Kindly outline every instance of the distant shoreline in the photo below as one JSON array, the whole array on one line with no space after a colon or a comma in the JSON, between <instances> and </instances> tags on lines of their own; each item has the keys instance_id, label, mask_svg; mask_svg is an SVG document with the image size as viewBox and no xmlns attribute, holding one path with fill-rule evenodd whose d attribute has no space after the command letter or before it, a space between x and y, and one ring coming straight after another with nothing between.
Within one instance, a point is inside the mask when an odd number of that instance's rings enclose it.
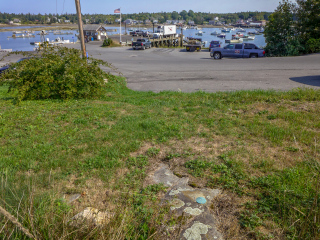
<instances>
[{"instance_id":1,"label":"distant shoreline","mask_svg":"<svg viewBox=\"0 0 320 240\"><path fill-rule=\"evenodd\" d=\"M28 24L18 25L0 24L0 28L3 27L16 27L13 29L0 29L0 32L21 31L25 31L27 29L23 28L19 28L20 26L23 27L31 27L27 30L39 31L39 29L42 30L77 30L79 25L75 24ZM152 24L147 24L149 25L143 24L140 25L127 25L127 29L132 28L152 28L153 26ZM219 28L224 27L226 26L220 25L197 25L198 27L205 28ZM121 26L118 24L100 24L102 25L107 28L110 27L119 27ZM123 24L121 27L124 29L125 27ZM39 28L39 26L43 26L43 28ZM156 27L158 24L154 26ZM100 25L99 24L95 24L98 25ZM229 26L232 27L234 26Z\"/></svg>"}]
</instances>

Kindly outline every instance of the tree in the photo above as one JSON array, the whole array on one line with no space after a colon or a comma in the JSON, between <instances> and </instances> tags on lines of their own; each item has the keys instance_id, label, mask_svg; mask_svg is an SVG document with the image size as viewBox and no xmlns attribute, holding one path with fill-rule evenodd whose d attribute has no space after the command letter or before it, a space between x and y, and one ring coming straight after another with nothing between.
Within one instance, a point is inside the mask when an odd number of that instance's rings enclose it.
<instances>
[{"instance_id":1,"label":"tree","mask_svg":"<svg viewBox=\"0 0 320 240\"><path fill-rule=\"evenodd\" d=\"M269 16L269 22L265 29L265 36L267 44L266 49L266 54L273 56L280 56L297 55L301 52L302 48L300 44L299 37L295 28L294 25L293 17L296 11L296 5L292 3L287 0L283 0L277 8L275 12Z\"/></svg>"},{"instance_id":2,"label":"tree","mask_svg":"<svg viewBox=\"0 0 320 240\"><path fill-rule=\"evenodd\" d=\"M320 39L320 0L297 0L298 6L299 6L297 10L297 27L299 31L304 42L311 38L316 39Z\"/></svg>"}]
</instances>

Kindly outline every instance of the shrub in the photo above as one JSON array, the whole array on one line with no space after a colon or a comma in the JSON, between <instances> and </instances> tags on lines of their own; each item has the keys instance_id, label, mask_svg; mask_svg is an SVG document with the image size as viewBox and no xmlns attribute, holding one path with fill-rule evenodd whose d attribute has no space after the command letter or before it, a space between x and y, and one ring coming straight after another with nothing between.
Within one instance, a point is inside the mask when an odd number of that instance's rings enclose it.
<instances>
[{"instance_id":1,"label":"shrub","mask_svg":"<svg viewBox=\"0 0 320 240\"><path fill-rule=\"evenodd\" d=\"M102 94L105 89L105 83L104 79L107 78L107 74L100 69L99 65L111 66L109 64L100 60L90 58L88 59L82 58L79 50L62 47L46 47L40 54L36 54L26 60L15 63L10 66L9 70L5 73L0 81L0 85L9 84L9 90L18 102L25 100L48 99L70 99L93 98Z\"/></svg>"},{"instance_id":2,"label":"shrub","mask_svg":"<svg viewBox=\"0 0 320 240\"><path fill-rule=\"evenodd\" d=\"M109 39L105 39L102 46L104 47L109 46L113 43L112 39L108 38Z\"/></svg>"},{"instance_id":3,"label":"shrub","mask_svg":"<svg viewBox=\"0 0 320 240\"><path fill-rule=\"evenodd\" d=\"M307 50L312 53L319 52L320 52L320 39L316 39L312 38L308 40L307 43Z\"/></svg>"}]
</instances>

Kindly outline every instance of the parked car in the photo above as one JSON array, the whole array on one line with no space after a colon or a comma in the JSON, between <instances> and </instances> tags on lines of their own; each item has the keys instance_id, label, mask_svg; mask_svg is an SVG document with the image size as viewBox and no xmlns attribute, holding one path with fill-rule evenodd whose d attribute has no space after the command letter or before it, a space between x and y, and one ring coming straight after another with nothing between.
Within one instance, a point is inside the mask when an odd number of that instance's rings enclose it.
<instances>
[{"instance_id":1,"label":"parked car","mask_svg":"<svg viewBox=\"0 0 320 240\"><path fill-rule=\"evenodd\" d=\"M153 38L157 39L163 37L162 33L153 33Z\"/></svg>"},{"instance_id":2,"label":"parked car","mask_svg":"<svg viewBox=\"0 0 320 240\"><path fill-rule=\"evenodd\" d=\"M210 52L212 48L219 48L221 46L220 43L221 45L220 41L219 41L214 40L210 42L209 48L209 52Z\"/></svg>"},{"instance_id":3,"label":"parked car","mask_svg":"<svg viewBox=\"0 0 320 240\"><path fill-rule=\"evenodd\" d=\"M130 35L133 36L143 36L144 32L141 30L138 30L130 32Z\"/></svg>"},{"instance_id":4,"label":"parked car","mask_svg":"<svg viewBox=\"0 0 320 240\"><path fill-rule=\"evenodd\" d=\"M265 55L265 50L258 47L254 44L250 43L243 43L241 44L229 44L227 45L223 48L212 48L210 54L210 56L214 58L215 59L220 59L224 57L245 58L253 58L264 57Z\"/></svg>"},{"instance_id":5,"label":"parked car","mask_svg":"<svg viewBox=\"0 0 320 240\"><path fill-rule=\"evenodd\" d=\"M145 37L152 37L152 34L154 34L147 31L145 32L143 32L142 36Z\"/></svg>"}]
</instances>

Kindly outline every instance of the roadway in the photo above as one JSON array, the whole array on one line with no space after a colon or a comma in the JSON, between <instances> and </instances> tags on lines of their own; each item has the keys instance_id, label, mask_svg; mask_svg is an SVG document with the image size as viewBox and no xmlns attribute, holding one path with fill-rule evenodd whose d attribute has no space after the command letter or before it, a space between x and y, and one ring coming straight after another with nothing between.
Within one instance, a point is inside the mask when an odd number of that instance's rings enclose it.
<instances>
[{"instance_id":1,"label":"roadway","mask_svg":"<svg viewBox=\"0 0 320 240\"><path fill-rule=\"evenodd\" d=\"M231 59L224 58L220 60L215 60L210 57L208 50L204 50L200 52L187 52L183 49L165 48L153 48L145 50L134 50L130 47L101 48L101 42L91 42L86 44L87 51L90 56L107 61L113 65L127 80L127 86L131 89L141 91L150 91L157 92L167 90L175 91L192 92L201 90L208 92L262 89L286 90L290 90L294 88L311 88L320 89L320 54L314 54L296 57L281 57L249 59ZM70 47L80 48L79 44L64 45Z\"/></svg>"},{"instance_id":2,"label":"roadway","mask_svg":"<svg viewBox=\"0 0 320 240\"><path fill-rule=\"evenodd\" d=\"M87 51L91 56L107 61L117 68L127 80L127 86L133 90L157 92L167 90L188 92L192 92L200 90L208 92L262 89L289 90L295 88L304 87L320 89L320 54L314 54L296 57L283 57L248 59L230 59L224 58L220 60L215 60L210 57L208 50L204 50L200 52L187 52L183 49L163 48L153 48L145 50L134 50L130 47L100 48L100 44L94 42L86 45Z\"/></svg>"}]
</instances>

